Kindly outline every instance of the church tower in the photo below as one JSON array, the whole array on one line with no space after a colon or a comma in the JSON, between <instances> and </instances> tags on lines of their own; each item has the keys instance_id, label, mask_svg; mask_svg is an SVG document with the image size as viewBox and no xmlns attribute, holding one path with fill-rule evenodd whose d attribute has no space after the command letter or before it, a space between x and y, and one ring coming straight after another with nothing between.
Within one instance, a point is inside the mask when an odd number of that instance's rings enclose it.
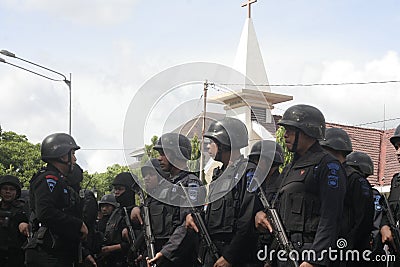
<instances>
[{"instance_id":1,"label":"church tower","mask_svg":"<svg viewBox=\"0 0 400 267\"><path fill-rule=\"evenodd\" d=\"M249 148L257 141L263 139L269 139L274 138L275 128L275 124L271 112L275 104L292 100L293 96L284 95L271 92L263 60L251 16L251 5L257 2L257 0L249 0L241 6L247 8L247 17L242 32L235 60L234 68L243 74L248 79L252 81L250 85L243 76L243 84L242 88L235 92L216 96L213 100L224 103L227 116L231 117L235 117L241 120L246 124L249 134ZM247 155L249 151L243 151Z\"/></svg>"}]
</instances>

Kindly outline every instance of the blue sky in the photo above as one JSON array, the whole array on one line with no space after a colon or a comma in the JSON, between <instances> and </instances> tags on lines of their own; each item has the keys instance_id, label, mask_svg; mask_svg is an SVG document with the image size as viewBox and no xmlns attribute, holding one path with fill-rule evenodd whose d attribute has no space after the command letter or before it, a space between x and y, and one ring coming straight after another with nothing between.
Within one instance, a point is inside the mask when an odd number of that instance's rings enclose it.
<instances>
[{"instance_id":1,"label":"blue sky","mask_svg":"<svg viewBox=\"0 0 400 267\"><path fill-rule=\"evenodd\" d=\"M100 150L104 148L122 148L122 131L127 108L137 89L147 80L160 71L178 64L199 61L212 62L232 66L247 11L239 6L244 1L228 0L154 1L128 0L98 1L2 0L0 4L0 49L7 49L22 57L66 74L72 73L73 111L72 133L81 147L90 149L77 153L79 163L91 172L102 171L109 165L116 163L124 164L123 153L118 150ZM270 84L295 83L360 82L387 80L400 80L399 36L400 20L400 2L394 0L370 1L349 0L325 1L308 0L274 1L259 0L252 8L253 21L269 78ZM33 142L39 142L51 132L68 132L68 90L64 83L54 83L4 64L0 64L0 83L2 91L0 102L0 124L4 130L11 130L26 135ZM400 99L399 83L368 86L305 87L272 87L273 92L294 95L294 101L276 106L272 113L281 114L290 105L304 103L315 105L323 111L327 121L355 125L384 119L384 107L386 119L400 117L395 100ZM400 120L386 122L385 127L396 127ZM7 61L25 66L20 62L1 56ZM367 126L382 128L382 123Z\"/></svg>"}]
</instances>

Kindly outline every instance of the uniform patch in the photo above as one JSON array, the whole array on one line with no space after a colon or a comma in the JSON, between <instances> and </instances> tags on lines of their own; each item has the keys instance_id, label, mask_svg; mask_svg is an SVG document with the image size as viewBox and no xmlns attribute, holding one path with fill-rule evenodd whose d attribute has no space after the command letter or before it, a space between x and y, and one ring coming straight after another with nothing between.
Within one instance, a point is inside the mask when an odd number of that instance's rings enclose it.
<instances>
[{"instance_id":1,"label":"uniform patch","mask_svg":"<svg viewBox=\"0 0 400 267\"><path fill-rule=\"evenodd\" d=\"M338 180L339 178L337 173L340 168L339 164L334 162L330 163L328 163L327 166L329 170L328 181L328 186L330 186L332 188L337 188L338 186L339 181Z\"/></svg>"},{"instance_id":2,"label":"uniform patch","mask_svg":"<svg viewBox=\"0 0 400 267\"><path fill-rule=\"evenodd\" d=\"M49 178L46 177L46 181L48 185L50 192L54 192L53 191L57 183L57 181L53 179Z\"/></svg>"},{"instance_id":3,"label":"uniform patch","mask_svg":"<svg viewBox=\"0 0 400 267\"><path fill-rule=\"evenodd\" d=\"M246 174L247 180L247 191L251 193L256 191L258 187L258 185L256 179L254 179L254 172L249 172Z\"/></svg>"},{"instance_id":4,"label":"uniform patch","mask_svg":"<svg viewBox=\"0 0 400 267\"><path fill-rule=\"evenodd\" d=\"M380 197L380 195L376 195L375 197L374 195L374 201L375 211L379 212L382 211L383 208L382 207L380 204L381 195Z\"/></svg>"},{"instance_id":5,"label":"uniform patch","mask_svg":"<svg viewBox=\"0 0 400 267\"><path fill-rule=\"evenodd\" d=\"M188 193L189 197L191 201L195 201L195 203L198 199L198 193L199 187L198 183L194 182L190 182L192 183L188 183L188 188L189 186Z\"/></svg>"}]
</instances>

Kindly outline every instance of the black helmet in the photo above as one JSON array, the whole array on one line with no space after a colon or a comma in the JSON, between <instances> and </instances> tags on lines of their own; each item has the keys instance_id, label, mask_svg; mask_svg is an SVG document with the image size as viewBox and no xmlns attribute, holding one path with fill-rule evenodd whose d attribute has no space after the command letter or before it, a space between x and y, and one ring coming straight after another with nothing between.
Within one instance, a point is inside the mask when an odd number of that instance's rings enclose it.
<instances>
[{"instance_id":1,"label":"black helmet","mask_svg":"<svg viewBox=\"0 0 400 267\"><path fill-rule=\"evenodd\" d=\"M116 199L114 195L115 194L107 194L103 196L99 202L99 205L104 204L108 204L112 205L116 208L119 207L119 203L117 203Z\"/></svg>"},{"instance_id":2,"label":"black helmet","mask_svg":"<svg viewBox=\"0 0 400 267\"><path fill-rule=\"evenodd\" d=\"M17 190L15 199L17 199L21 196L21 192L22 186L18 178L18 177L11 175L5 175L0 178L0 188L4 185L12 185L16 187L16 191Z\"/></svg>"},{"instance_id":3,"label":"black helmet","mask_svg":"<svg viewBox=\"0 0 400 267\"><path fill-rule=\"evenodd\" d=\"M248 146L248 132L246 127L244 123L238 119L229 117L227 117L219 121L212 122L204 136L217 141L221 144L235 149L239 149Z\"/></svg>"},{"instance_id":4,"label":"black helmet","mask_svg":"<svg viewBox=\"0 0 400 267\"><path fill-rule=\"evenodd\" d=\"M182 159L182 155L184 160L189 160L191 157L191 151L192 149L190 140L185 136L181 134L175 133L168 133L164 134L158 139L157 144L152 148L158 151L165 150L165 149L173 151L176 157L180 159Z\"/></svg>"},{"instance_id":5,"label":"black helmet","mask_svg":"<svg viewBox=\"0 0 400 267\"><path fill-rule=\"evenodd\" d=\"M349 136L346 131L340 128L336 128L332 127L334 128L327 128L325 132L325 137L324 139L320 141L321 147L322 146L338 151L342 151L346 153L346 155L352 152L352 143Z\"/></svg>"},{"instance_id":6,"label":"black helmet","mask_svg":"<svg viewBox=\"0 0 400 267\"><path fill-rule=\"evenodd\" d=\"M43 161L50 159L56 159L61 157L67 154L72 150L77 150L81 148L76 144L74 139L69 134L61 133L56 133L48 136L43 140L41 147L41 157Z\"/></svg>"},{"instance_id":7,"label":"black helmet","mask_svg":"<svg viewBox=\"0 0 400 267\"><path fill-rule=\"evenodd\" d=\"M346 156L346 161L347 165L353 166L357 169L359 170L367 177L373 174L374 171L374 167L373 162L369 155L363 152L355 151Z\"/></svg>"},{"instance_id":8,"label":"black helmet","mask_svg":"<svg viewBox=\"0 0 400 267\"><path fill-rule=\"evenodd\" d=\"M249 155L249 159L253 156L260 156L260 154L267 157L271 157L272 160L272 155L271 151L275 151L273 158L273 162L279 164L283 164L284 162L284 153L282 148L281 145L274 141L270 140L262 140L257 142L252 146L251 151Z\"/></svg>"},{"instance_id":9,"label":"black helmet","mask_svg":"<svg viewBox=\"0 0 400 267\"><path fill-rule=\"evenodd\" d=\"M395 148L398 149L398 148L395 144L400 141L400 126L399 124L395 130L394 134L390 139L390 141Z\"/></svg>"},{"instance_id":10,"label":"black helmet","mask_svg":"<svg viewBox=\"0 0 400 267\"><path fill-rule=\"evenodd\" d=\"M161 168L159 161L156 159L150 159L152 160L148 160L141 168L141 171L143 178L145 175L146 170L154 170L161 176L165 178L169 177L168 176L168 173L164 172Z\"/></svg>"},{"instance_id":11,"label":"black helmet","mask_svg":"<svg viewBox=\"0 0 400 267\"><path fill-rule=\"evenodd\" d=\"M137 180L139 179L135 176L137 175L132 174L129 172L121 172L115 177L112 183L113 186L118 185L120 185L125 186L127 190L132 188L131 187L135 184L135 179Z\"/></svg>"},{"instance_id":12,"label":"black helmet","mask_svg":"<svg viewBox=\"0 0 400 267\"><path fill-rule=\"evenodd\" d=\"M323 115L320 110L312 106L302 104L298 104L288 108L283 115L282 119L278 123L278 125L283 126L292 126L297 128L303 131L307 135L313 138L318 139L323 139L325 135L325 119Z\"/></svg>"}]
</instances>

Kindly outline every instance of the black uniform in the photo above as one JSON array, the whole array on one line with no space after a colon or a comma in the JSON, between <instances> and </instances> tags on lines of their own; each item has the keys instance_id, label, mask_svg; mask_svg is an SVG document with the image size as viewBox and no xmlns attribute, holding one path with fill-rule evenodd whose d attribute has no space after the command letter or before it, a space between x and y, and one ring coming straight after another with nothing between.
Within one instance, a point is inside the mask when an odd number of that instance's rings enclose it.
<instances>
[{"instance_id":1,"label":"black uniform","mask_svg":"<svg viewBox=\"0 0 400 267\"><path fill-rule=\"evenodd\" d=\"M18 228L19 224L23 222L27 223L28 221L27 217L25 213L24 205L19 201L14 200L11 204L10 208L5 209L1 207L1 200L0 204L0 266L5 267L20 267L24 266L24 253L21 247L27 238L20 233Z\"/></svg>"},{"instance_id":2,"label":"black uniform","mask_svg":"<svg viewBox=\"0 0 400 267\"><path fill-rule=\"evenodd\" d=\"M115 209L107 221L104 235L103 246L107 246L119 244L121 245L121 250L115 251L105 255L102 258L101 262L101 266L109 266L107 267L116 266L128 266L128 260L127 258L130 247L129 241L122 239L122 232L125 227L126 229L126 224L124 220L125 216L122 207Z\"/></svg>"},{"instance_id":3,"label":"black uniform","mask_svg":"<svg viewBox=\"0 0 400 267\"><path fill-rule=\"evenodd\" d=\"M80 230L83 222L80 216L79 196L72 188L68 186L63 175L52 165L48 163L48 166L39 171L30 181L30 200L32 212L30 220L33 223L32 228L34 237L28 244L26 253L28 266L72 266L73 262L77 262L81 234Z\"/></svg>"},{"instance_id":4,"label":"black uniform","mask_svg":"<svg viewBox=\"0 0 400 267\"><path fill-rule=\"evenodd\" d=\"M275 204L275 200L280 187L281 182L279 170L277 168L272 175L265 180L262 184L260 188L264 191L268 202L271 205ZM257 252L261 250L265 251L266 247L269 250L273 249L276 250L278 249L278 245L273 235L269 231L264 231L266 232L258 233ZM265 210L261 202L258 197L256 197L255 212ZM265 259L271 266L275 266L275 259Z\"/></svg>"},{"instance_id":5,"label":"black uniform","mask_svg":"<svg viewBox=\"0 0 400 267\"><path fill-rule=\"evenodd\" d=\"M279 192L278 212L287 231L288 237L293 243L296 250L301 251L305 249L311 249L316 252L317 259L302 259L312 264L316 264L327 265L329 261L326 256L322 261L318 260L323 250L327 250L331 247L334 248L336 243L340 225L344 197L346 190L346 177L345 172L341 164L327 152L323 150L319 143L314 143L302 157L295 153L293 162L285 167L282 173L282 186Z\"/></svg>"},{"instance_id":6,"label":"black uniform","mask_svg":"<svg viewBox=\"0 0 400 267\"><path fill-rule=\"evenodd\" d=\"M235 266L251 266L256 263L256 246L257 238L254 229L254 210L255 192L248 192L245 198L247 185L254 173L255 165L248 162L242 156L225 169L214 169L213 181L218 179L219 183L210 185L210 190L209 195L223 195L222 197L214 201L208 205L206 213L206 225L212 240L218 248L220 254L229 262ZM205 259L205 266L211 266L215 263L208 250ZM232 183L238 183L232 187Z\"/></svg>"},{"instance_id":7,"label":"black uniform","mask_svg":"<svg viewBox=\"0 0 400 267\"><path fill-rule=\"evenodd\" d=\"M373 228L374 206L373 201L372 188L366 178L358 171L345 163L343 165L345 168L347 176L347 192L345 198L342 224L340 236L346 238L348 243L346 248L351 249L356 249L361 251L370 248L370 234Z\"/></svg>"},{"instance_id":8,"label":"black uniform","mask_svg":"<svg viewBox=\"0 0 400 267\"><path fill-rule=\"evenodd\" d=\"M202 198L204 201L204 193L200 188L201 183L198 178L192 173L182 170L179 174L171 178L170 182L174 184L171 188L165 180L162 179L152 195L156 198L148 197L146 200L150 211L152 231L156 241L155 248L156 253L161 252L165 259L163 263L156 266L165 267L187 267L194 266L196 261L196 247L198 247L198 235L191 229L187 229L184 225L184 221L187 214L190 213L190 209L178 206L166 204L165 201L169 201L173 203L187 203L186 199L182 198L183 193L177 194L181 189L178 183L186 187L190 187L192 190L196 190L197 193L191 195L191 201L202 203Z\"/></svg>"},{"instance_id":9,"label":"black uniform","mask_svg":"<svg viewBox=\"0 0 400 267\"><path fill-rule=\"evenodd\" d=\"M395 222L398 222L400 219L400 173L396 173L393 177L391 182L391 186L390 193L388 200ZM384 210L381 222L381 227L385 225L390 225L389 220L387 216L387 212L385 211ZM400 253L396 254L396 259L395 266L400 266ZM393 250L391 254L394 254Z\"/></svg>"}]
</instances>

